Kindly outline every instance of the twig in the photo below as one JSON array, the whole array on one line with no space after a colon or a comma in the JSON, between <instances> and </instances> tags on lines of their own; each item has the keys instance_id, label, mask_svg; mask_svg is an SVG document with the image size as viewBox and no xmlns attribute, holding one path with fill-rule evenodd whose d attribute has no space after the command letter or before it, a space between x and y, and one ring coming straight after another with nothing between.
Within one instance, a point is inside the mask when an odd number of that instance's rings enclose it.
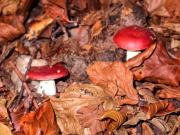
<instances>
[{"instance_id":1,"label":"twig","mask_svg":"<svg viewBox=\"0 0 180 135\"><path fill-rule=\"evenodd\" d=\"M28 86L26 82L26 79L25 78L15 65L12 61L9 61L10 66L12 67L18 76L20 80L21 80L24 87L26 91L29 95L30 96L32 97L33 103L36 109L38 109L38 105L35 99L34 100L32 93L31 95L31 91Z\"/></svg>"},{"instance_id":2,"label":"twig","mask_svg":"<svg viewBox=\"0 0 180 135\"><path fill-rule=\"evenodd\" d=\"M37 53L38 49L35 49L33 52L32 56L29 61L27 66L27 70L26 70L25 75L26 77L26 73L29 69L31 67L32 61L35 57ZM19 95L17 99L17 102L15 103L15 107L19 104L22 98L24 91L23 87L22 86L19 94Z\"/></svg>"},{"instance_id":3,"label":"twig","mask_svg":"<svg viewBox=\"0 0 180 135\"><path fill-rule=\"evenodd\" d=\"M0 56L0 65L2 63L9 54L15 47L17 43L17 41L12 42L11 44L5 45L3 46L3 50L1 55Z\"/></svg>"}]
</instances>

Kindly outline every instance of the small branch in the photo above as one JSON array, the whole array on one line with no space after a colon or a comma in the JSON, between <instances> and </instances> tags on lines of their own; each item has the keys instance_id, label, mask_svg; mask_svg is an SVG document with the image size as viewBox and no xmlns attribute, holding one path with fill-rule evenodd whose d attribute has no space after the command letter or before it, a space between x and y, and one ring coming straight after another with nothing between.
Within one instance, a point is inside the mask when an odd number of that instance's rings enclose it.
<instances>
[{"instance_id":1,"label":"small branch","mask_svg":"<svg viewBox=\"0 0 180 135\"><path fill-rule=\"evenodd\" d=\"M7 45L4 45L3 48L2 54L0 56L0 64L4 61L11 51L16 47L17 41L15 41Z\"/></svg>"},{"instance_id":2,"label":"small branch","mask_svg":"<svg viewBox=\"0 0 180 135\"><path fill-rule=\"evenodd\" d=\"M21 73L12 61L9 62L10 65L14 70L18 76L20 80L21 80L24 87L26 91L29 95L30 96L32 97L33 101L33 103L36 109L38 109L38 105L35 99L34 100L32 93L31 95L31 91L28 86L26 82L26 80L22 73Z\"/></svg>"}]
</instances>

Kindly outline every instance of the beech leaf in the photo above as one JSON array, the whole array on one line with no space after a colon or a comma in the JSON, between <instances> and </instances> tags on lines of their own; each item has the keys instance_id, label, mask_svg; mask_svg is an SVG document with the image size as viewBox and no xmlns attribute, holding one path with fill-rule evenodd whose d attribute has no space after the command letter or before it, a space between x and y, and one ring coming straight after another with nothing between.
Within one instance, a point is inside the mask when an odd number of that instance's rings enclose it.
<instances>
[{"instance_id":1,"label":"beech leaf","mask_svg":"<svg viewBox=\"0 0 180 135\"><path fill-rule=\"evenodd\" d=\"M118 95L122 96L126 96L127 97L119 101L121 105L122 104L137 104L138 100L138 97L136 89L133 86L133 76L131 71L127 68L125 66L122 62L95 62L94 64L90 65L87 69L87 73L91 82L95 84L103 87L106 93L107 93L112 97L114 97Z\"/></svg>"},{"instance_id":2,"label":"beech leaf","mask_svg":"<svg viewBox=\"0 0 180 135\"><path fill-rule=\"evenodd\" d=\"M164 44L160 41L158 41L157 46L154 52L153 53L149 58L145 60L143 64L138 67L133 69L133 74L134 72L135 77L138 81L145 80L152 82L161 83L170 85L174 86L178 86L180 82L180 74L177 73L180 73L180 61L169 56L166 49L165 48Z\"/></svg>"}]
</instances>

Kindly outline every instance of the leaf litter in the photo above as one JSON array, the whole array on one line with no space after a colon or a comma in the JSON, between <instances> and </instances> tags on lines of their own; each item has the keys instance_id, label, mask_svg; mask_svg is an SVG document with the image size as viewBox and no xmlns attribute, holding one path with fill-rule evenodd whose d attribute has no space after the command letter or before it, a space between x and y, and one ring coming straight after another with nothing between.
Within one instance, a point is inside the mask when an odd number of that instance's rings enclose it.
<instances>
[{"instance_id":1,"label":"leaf litter","mask_svg":"<svg viewBox=\"0 0 180 135\"><path fill-rule=\"evenodd\" d=\"M100 134L111 135L123 135L132 134L153 135L157 134L178 135L180 131L179 113L180 109L180 34L179 26L180 24L180 5L178 0L90 0L40 0L36 1L30 0L0 0L0 108L0 134L15 135L57 135L61 134L96 135ZM124 27L134 25L149 29L154 36L154 43L148 48L136 56L126 61L126 50L118 48L113 41L113 37L118 30ZM32 67L33 60L43 60L50 67L57 63L62 63L69 72L69 76L55 80L56 94L52 96L43 93L36 93L40 82L29 80L25 73ZM16 60L23 57L31 58L25 63L28 63L22 72ZM13 74L17 74L18 84Z\"/></svg>"}]
</instances>

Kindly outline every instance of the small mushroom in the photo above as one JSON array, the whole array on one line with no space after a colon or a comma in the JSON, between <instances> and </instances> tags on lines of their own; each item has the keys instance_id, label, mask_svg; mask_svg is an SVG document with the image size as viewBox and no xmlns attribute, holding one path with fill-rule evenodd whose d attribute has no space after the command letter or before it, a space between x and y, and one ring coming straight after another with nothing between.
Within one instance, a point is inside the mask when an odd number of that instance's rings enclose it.
<instances>
[{"instance_id":1,"label":"small mushroom","mask_svg":"<svg viewBox=\"0 0 180 135\"><path fill-rule=\"evenodd\" d=\"M29 71L27 73L27 77L32 80L39 80L40 82L37 92L42 94L43 93L47 95L55 95L56 93L56 88L55 81L53 80L67 76L69 74L68 70L64 67L65 66L59 63L56 64L51 66L41 66L31 67Z\"/></svg>"},{"instance_id":2,"label":"small mushroom","mask_svg":"<svg viewBox=\"0 0 180 135\"><path fill-rule=\"evenodd\" d=\"M134 26L129 26L121 29L116 33L113 39L115 43L116 43L118 47L123 49L126 50L127 50L126 60L127 60L135 56L141 52L141 51L146 49L147 47L148 49L153 42L154 40L152 33L147 29L139 26L133 25Z\"/></svg>"}]
</instances>

